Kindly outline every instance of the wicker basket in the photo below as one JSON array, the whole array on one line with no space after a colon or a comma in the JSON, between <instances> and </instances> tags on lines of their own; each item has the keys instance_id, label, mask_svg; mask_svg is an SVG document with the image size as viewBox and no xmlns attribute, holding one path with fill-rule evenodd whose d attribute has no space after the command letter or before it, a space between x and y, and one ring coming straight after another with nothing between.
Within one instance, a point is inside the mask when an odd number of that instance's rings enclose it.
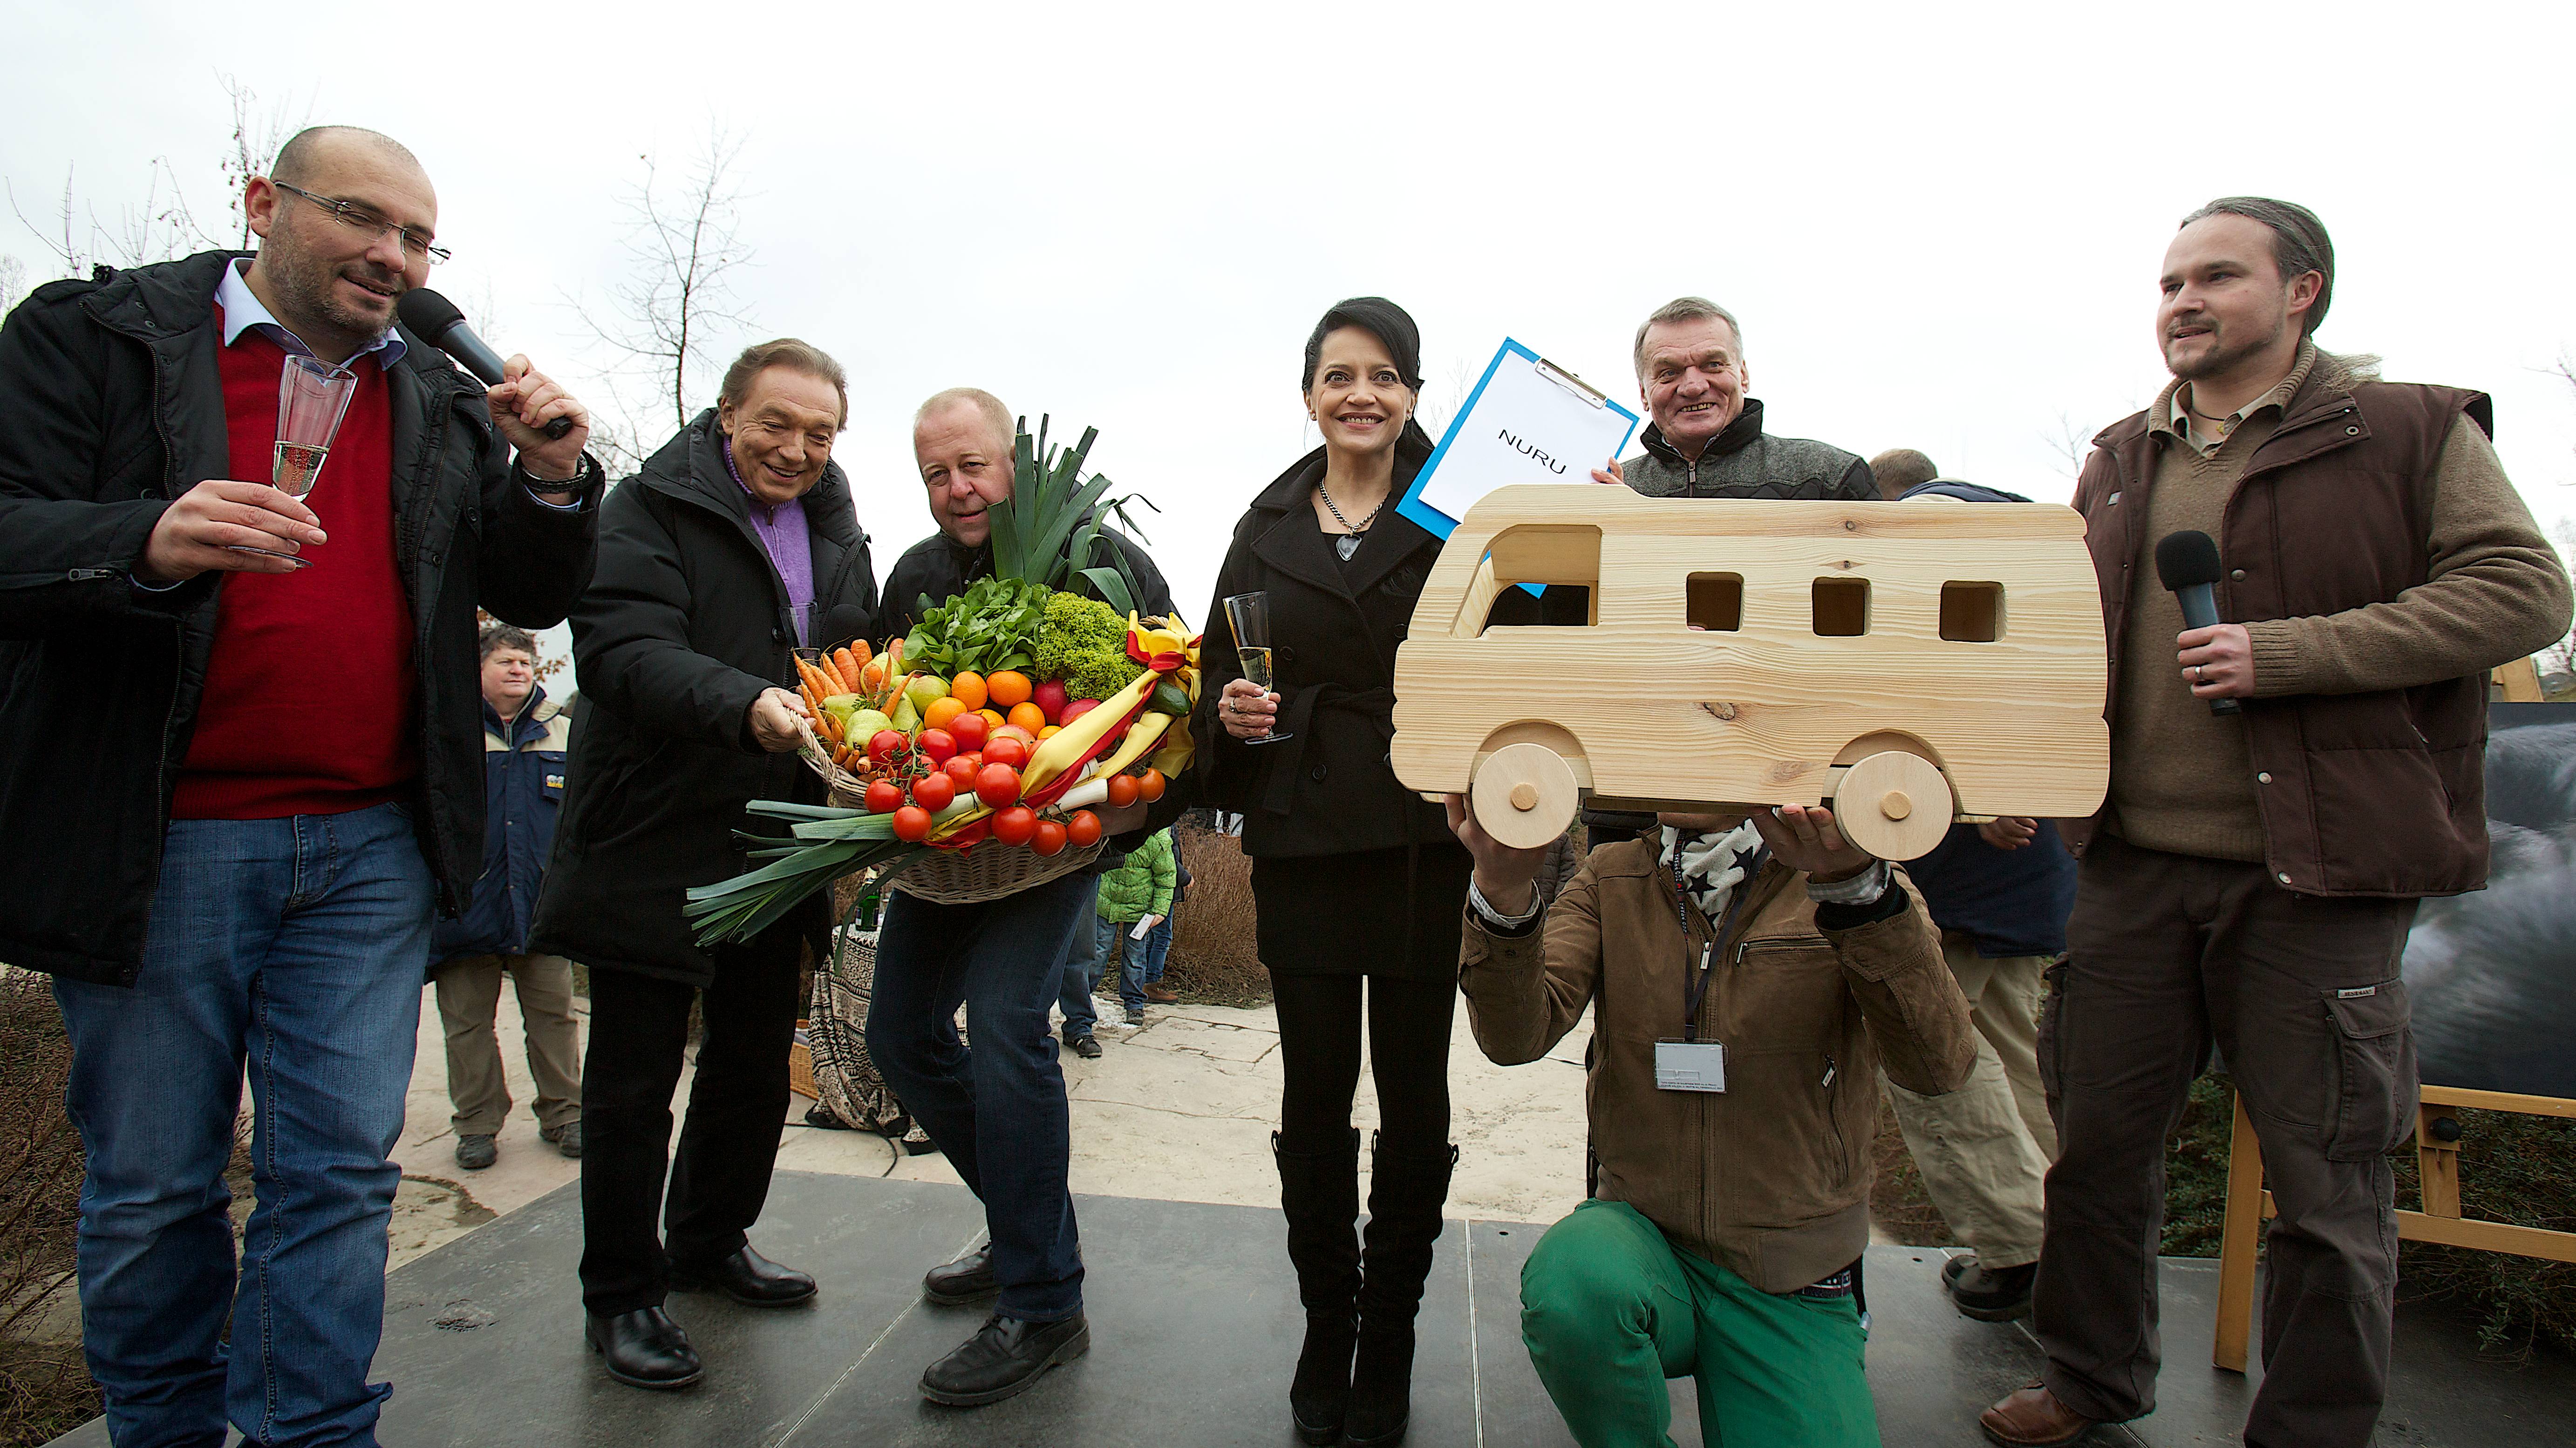
<instances>
[{"instance_id":1,"label":"wicker basket","mask_svg":"<svg viewBox=\"0 0 2576 1448\"><path fill-rule=\"evenodd\" d=\"M968 904L1000 899L1080 870L1095 861L1103 848L1099 842L1084 848L1069 848L1053 856L1041 856L1025 845L1007 845L989 838L966 850L931 849L909 863L889 881L891 887L915 898L938 904ZM818 744L799 753L827 784L831 805L844 808L864 808L865 784L836 764Z\"/></svg>"}]
</instances>

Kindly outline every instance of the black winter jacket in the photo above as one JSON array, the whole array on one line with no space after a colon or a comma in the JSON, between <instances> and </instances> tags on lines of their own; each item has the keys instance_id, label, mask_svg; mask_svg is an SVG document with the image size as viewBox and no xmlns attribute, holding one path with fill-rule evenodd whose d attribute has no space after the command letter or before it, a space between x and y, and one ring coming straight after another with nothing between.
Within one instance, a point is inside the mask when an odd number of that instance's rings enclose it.
<instances>
[{"instance_id":1,"label":"black winter jacket","mask_svg":"<svg viewBox=\"0 0 2576 1448\"><path fill-rule=\"evenodd\" d=\"M1442 541L1387 506L1348 564L1339 559L1315 517L1309 497L1327 462L1318 447L1256 496L1237 528L1218 578L1202 646L1202 690L1193 730L1202 750L1195 799L1244 816L1243 851L1253 857L1301 857L1390 848L1413 843L1454 843L1443 809L1400 785L1388 760L1392 736L1393 662ZM1279 728L1293 738L1255 747L1232 738L1216 720L1215 703L1241 670L1223 599L1251 591L1267 592ZM1538 601L1517 587L1496 600L1495 623L1538 623ZM1398 459L1393 496L1402 496L1424 459L1409 452Z\"/></svg>"},{"instance_id":2,"label":"black winter jacket","mask_svg":"<svg viewBox=\"0 0 2576 1448\"><path fill-rule=\"evenodd\" d=\"M714 978L715 957L698 946L681 910L686 889L727 879L748 867L736 830L786 831L745 814L752 799L823 801L824 785L799 755L763 753L748 732L748 707L765 687L794 687L796 631L782 582L751 522L748 497L726 468L714 411L709 409L612 491L603 505L596 579L573 612L575 674L585 709L573 742L568 786L530 950L702 986ZM815 589L811 641L822 647L871 631L877 601L867 535L857 524L846 476L832 463L805 498ZM819 935L828 909L819 896L794 917L802 930Z\"/></svg>"},{"instance_id":3,"label":"black winter jacket","mask_svg":"<svg viewBox=\"0 0 2576 1448\"><path fill-rule=\"evenodd\" d=\"M193 732L219 611L219 575L206 574L165 592L138 591L130 581L154 527L173 498L231 469L212 300L223 268L239 254L212 253L40 287L0 328L0 962L100 983L134 984L157 885L169 802ZM575 513L550 509L528 494L492 424L482 386L406 331L407 354L390 371L397 565L417 634L422 774L410 803L444 913L454 914L481 870L485 799L476 607L531 630L561 621L590 574L597 488Z\"/></svg>"},{"instance_id":4,"label":"black winter jacket","mask_svg":"<svg viewBox=\"0 0 2576 1448\"><path fill-rule=\"evenodd\" d=\"M881 627L888 636L907 636L919 619L920 601L925 594L934 607L963 592L970 583L991 573L990 543L969 549L941 533L935 533L912 546L897 560L887 578ZM1175 609L1167 583L1149 555L1135 541L1104 525L1099 535L1116 545L1140 591L1136 600L1139 613L1168 615ZM1072 591L1096 598L1097 590L1086 580L1078 580Z\"/></svg>"}]
</instances>

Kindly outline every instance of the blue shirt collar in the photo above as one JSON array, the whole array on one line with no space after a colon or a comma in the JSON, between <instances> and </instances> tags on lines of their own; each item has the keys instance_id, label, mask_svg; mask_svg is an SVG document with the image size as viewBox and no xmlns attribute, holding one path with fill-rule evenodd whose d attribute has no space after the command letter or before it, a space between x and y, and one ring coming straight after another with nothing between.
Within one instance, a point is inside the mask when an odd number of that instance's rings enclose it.
<instances>
[{"instance_id":1,"label":"blue shirt collar","mask_svg":"<svg viewBox=\"0 0 2576 1448\"><path fill-rule=\"evenodd\" d=\"M312 356L314 351L290 330L276 320L245 281L248 259L239 259L224 268L215 298L222 315L224 346L232 346L244 330L255 327L290 354ZM379 354L379 366L388 370L406 354L407 345L396 330L390 328L355 354L348 361Z\"/></svg>"}]
</instances>

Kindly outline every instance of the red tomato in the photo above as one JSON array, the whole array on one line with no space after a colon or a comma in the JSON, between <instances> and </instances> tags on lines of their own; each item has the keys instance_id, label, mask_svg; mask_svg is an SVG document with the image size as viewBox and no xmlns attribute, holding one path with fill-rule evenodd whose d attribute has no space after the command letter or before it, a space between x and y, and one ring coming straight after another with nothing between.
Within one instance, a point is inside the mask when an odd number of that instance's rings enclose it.
<instances>
[{"instance_id":1,"label":"red tomato","mask_svg":"<svg viewBox=\"0 0 2576 1448\"><path fill-rule=\"evenodd\" d=\"M1058 722L1068 727L1090 710L1098 706L1101 701L1089 699L1081 699L1068 702L1063 708Z\"/></svg>"},{"instance_id":2,"label":"red tomato","mask_svg":"<svg viewBox=\"0 0 2576 1448\"><path fill-rule=\"evenodd\" d=\"M891 729L882 729L873 734L868 741L867 749L870 760L881 766L908 748L909 741L902 732Z\"/></svg>"},{"instance_id":3,"label":"red tomato","mask_svg":"<svg viewBox=\"0 0 2576 1448\"><path fill-rule=\"evenodd\" d=\"M903 805L903 790L892 781L880 779L870 783L865 792L865 806L870 812L882 814L892 812Z\"/></svg>"},{"instance_id":4,"label":"red tomato","mask_svg":"<svg viewBox=\"0 0 2576 1448\"><path fill-rule=\"evenodd\" d=\"M976 777L975 785L977 796L986 804L997 808L1017 802L1021 792L1021 782L1018 770L1008 765L999 763L986 763Z\"/></svg>"},{"instance_id":5,"label":"red tomato","mask_svg":"<svg viewBox=\"0 0 2576 1448\"><path fill-rule=\"evenodd\" d=\"M912 802L934 814L949 807L956 795L956 783L944 772L930 774L915 782L912 787Z\"/></svg>"},{"instance_id":6,"label":"red tomato","mask_svg":"<svg viewBox=\"0 0 2576 1448\"><path fill-rule=\"evenodd\" d=\"M1111 808L1122 808L1134 804L1140 798L1141 786L1137 778L1122 773L1111 777L1107 782L1107 792L1105 801Z\"/></svg>"},{"instance_id":7,"label":"red tomato","mask_svg":"<svg viewBox=\"0 0 2576 1448\"><path fill-rule=\"evenodd\" d=\"M1002 735L992 739L982 752L988 765L1006 765L1016 769L1024 767L1027 762L1029 751L1024 743L1007 735Z\"/></svg>"},{"instance_id":8,"label":"red tomato","mask_svg":"<svg viewBox=\"0 0 2576 1448\"><path fill-rule=\"evenodd\" d=\"M1098 842L1102 835L1103 827L1097 815L1088 810L1078 810L1066 821L1065 830L1068 843L1076 848L1086 848Z\"/></svg>"},{"instance_id":9,"label":"red tomato","mask_svg":"<svg viewBox=\"0 0 2576 1448\"><path fill-rule=\"evenodd\" d=\"M924 729L917 741L917 746L934 766L943 764L958 752L958 746L953 736L944 729Z\"/></svg>"},{"instance_id":10,"label":"red tomato","mask_svg":"<svg viewBox=\"0 0 2576 1448\"><path fill-rule=\"evenodd\" d=\"M1149 768L1140 779L1140 798L1148 803L1159 800L1165 792L1168 782L1167 778L1159 769Z\"/></svg>"},{"instance_id":11,"label":"red tomato","mask_svg":"<svg viewBox=\"0 0 2576 1448\"><path fill-rule=\"evenodd\" d=\"M950 780L955 790L968 790L973 788L981 760L977 756L962 754L952 757L941 766L942 771Z\"/></svg>"},{"instance_id":12,"label":"red tomato","mask_svg":"<svg viewBox=\"0 0 2576 1448\"><path fill-rule=\"evenodd\" d=\"M1030 845L1031 849L1040 856L1051 856L1061 853L1067 846L1067 831L1064 825L1053 820L1044 819L1037 821Z\"/></svg>"},{"instance_id":13,"label":"red tomato","mask_svg":"<svg viewBox=\"0 0 2576 1448\"><path fill-rule=\"evenodd\" d=\"M948 722L946 732L951 736L958 752L971 752L980 749L985 743L989 730L989 722L979 713L969 712L957 715Z\"/></svg>"},{"instance_id":14,"label":"red tomato","mask_svg":"<svg viewBox=\"0 0 2576 1448\"><path fill-rule=\"evenodd\" d=\"M917 843L925 839L932 825L931 814L919 806L906 806L893 812L892 827L895 838L906 842Z\"/></svg>"},{"instance_id":15,"label":"red tomato","mask_svg":"<svg viewBox=\"0 0 2576 1448\"><path fill-rule=\"evenodd\" d=\"M992 837L1008 845L1027 844L1035 834L1038 822L1036 814L1025 806L1014 805L1000 810L990 817Z\"/></svg>"}]
</instances>

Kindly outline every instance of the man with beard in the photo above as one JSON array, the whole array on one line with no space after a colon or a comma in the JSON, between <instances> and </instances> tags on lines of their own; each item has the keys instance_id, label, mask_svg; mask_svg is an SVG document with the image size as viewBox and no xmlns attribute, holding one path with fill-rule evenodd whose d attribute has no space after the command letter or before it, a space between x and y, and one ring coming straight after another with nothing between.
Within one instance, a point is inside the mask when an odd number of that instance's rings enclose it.
<instances>
[{"instance_id":1,"label":"man with beard","mask_svg":"<svg viewBox=\"0 0 2576 1448\"><path fill-rule=\"evenodd\" d=\"M932 1401L959 1407L995 1402L1024 1391L1047 1369L1080 1356L1089 1346L1081 1290L1084 1272L1069 1187L1069 1110L1060 1058L1049 1035L1049 1015L1076 939L1090 940L1100 871L1180 814L1184 792L1175 788L1153 806L1095 807L1110 845L1092 867L983 903L947 905L905 894L898 876L880 933L866 1039L870 1059L984 1205L989 1242L925 1275L924 1296L936 1305L963 1305L998 1298L983 1328L922 1375L919 1391ZM991 570L989 508L1009 498L1014 480L1014 419L996 397L973 388L934 395L916 414L913 443L938 533L907 551L889 574L887 606L895 635L907 631L923 596L937 605ZM1168 589L1141 549L1103 528L1128 566L1141 612L1171 613ZM972 1043L960 1039L954 1022L964 1004Z\"/></svg>"},{"instance_id":2,"label":"man with beard","mask_svg":"<svg viewBox=\"0 0 2576 1448\"><path fill-rule=\"evenodd\" d=\"M118 1443L220 1442L228 1419L250 1442L370 1444L387 1386L366 1381L382 1324L388 1224L434 914L459 910L482 865L485 800L476 606L529 629L559 622L590 573L597 466L585 456L586 410L520 357L489 390L395 325L395 301L438 262L436 195L416 158L389 137L325 126L297 134L243 194L256 255L218 252L40 287L0 337L0 781L0 960L51 973L75 1056L66 1101L86 1149L78 1254L84 1350ZM317 485L302 502L270 485L283 371L307 356L349 375L353 393ZM225 1175L247 1066L257 1193L237 1266Z\"/></svg>"},{"instance_id":3,"label":"man with beard","mask_svg":"<svg viewBox=\"0 0 2576 1448\"><path fill-rule=\"evenodd\" d=\"M2160 1352L2155 1291L2165 1143L2215 1045L2254 1124L2278 1214L2267 1239L2262 1380L2243 1437L2266 1448L2359 1448L2371 1439L2389 1378L2397 1243L2387 1154L2415 1126L2418 1072L2398 959L2421 899L2479 889L2489 866L2482 777L2488 670L2559 638L2570 620L2570 583L2489 446L2490 401L2472 390L2380 382L2370 360L2324 353L2310 338L2327 313L2335 265L2327 231L2303 206L2231 196L2189 215L2164 256L2157 336L2174 380L2149 408L2100 433L2076 492L2104 603L2112 777L2103 811L2067 831L2082 856L2066 961L2052 968L2038 1051L2059 1132L2032 1311L2047 1360L2041 1380L1986 1410L1985 1435L2008 1448L2073 1443L2097 1424L2150 1413ZM2189 629L2154 565L2157 542L2182 530L2210 534L2221 557L2216 626Z\"/></svg>"}]
</instances>

